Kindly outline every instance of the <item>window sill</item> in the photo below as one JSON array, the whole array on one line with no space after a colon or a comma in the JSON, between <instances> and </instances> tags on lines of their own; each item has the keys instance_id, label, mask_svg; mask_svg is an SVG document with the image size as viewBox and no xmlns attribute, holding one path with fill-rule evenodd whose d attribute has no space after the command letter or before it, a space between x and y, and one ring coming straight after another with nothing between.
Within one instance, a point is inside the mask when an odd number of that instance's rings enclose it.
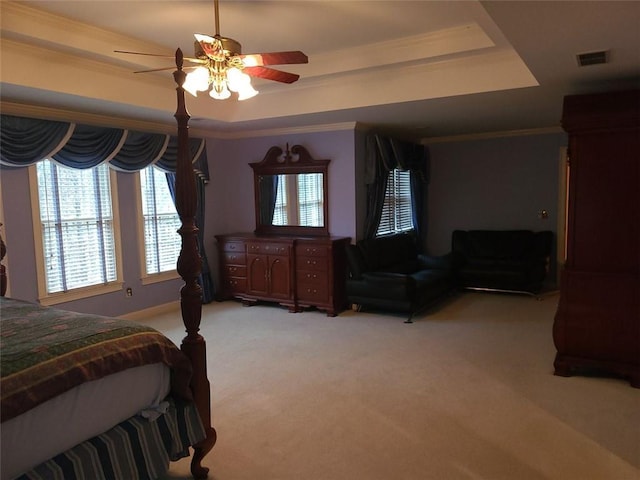
<instances>
[{"instance_id":1,"label":"window sill","mask_svg":"<svg viewBox=\"0 0 640 480\"><path fill-rule=\"evenodd\" d=\"M78 300L114 292L122 290L123 284L122 282L115 282L97 286L86 287L75 289L69 291L46 295L39 298L40 304L47 306Z\"/></svg>"},{"instance_id":2,"label":"window sill","mask_svg":"<svg viewBox=\"0 0 640 480\"><path fill-rule=\"evenodd\" d=\"M163 272L157 274L147 275L142 277L141 280L142 285L147 285L166 281L173 280L181 278L175 269L171 271Z\"/></svg>"}]
</instances>

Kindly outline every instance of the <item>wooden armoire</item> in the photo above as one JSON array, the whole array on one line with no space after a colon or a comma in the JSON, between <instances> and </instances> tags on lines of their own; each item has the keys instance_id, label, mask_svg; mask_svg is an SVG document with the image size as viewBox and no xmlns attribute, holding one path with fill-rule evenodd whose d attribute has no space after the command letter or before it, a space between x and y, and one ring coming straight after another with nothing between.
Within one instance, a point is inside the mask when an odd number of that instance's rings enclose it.
<instances>
[{"instance_id":1,"label":"wooden armoire","mask_svg":"<svg viewBox=\"0 0 640 480\"><path fill-rule=\"evenodd\" d=\"M554 364L556 375L569 376L576 374L609 375L628 379L633 387L640 386L640 90L600 94L568 96L564 98L562 125L569 135L569 174L566 263L561 275L560 298L553 328L553 337L557 352Z\"/></svg>"}]
</instances>

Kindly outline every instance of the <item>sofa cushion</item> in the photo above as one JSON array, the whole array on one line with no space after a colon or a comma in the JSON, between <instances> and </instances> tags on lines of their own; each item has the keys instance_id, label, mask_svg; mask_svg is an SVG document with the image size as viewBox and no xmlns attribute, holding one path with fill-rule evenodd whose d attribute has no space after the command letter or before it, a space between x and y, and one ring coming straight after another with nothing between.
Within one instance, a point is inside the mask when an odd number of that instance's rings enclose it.
<instances>
[{"instance_id":1,"label":"sofa cushion","mask_svg":"<svg viewBox=\"0 0 640 480\"><path fill-rule=\"evenodd\" d=\"M460 287L481 288L535 292L540 290L546 275L547 264L553 241L553 233L549 231L534 232L527 230L475 230L467 231L455 230L452 236L452 253L457 282Z\"/></svg>"},{"instance_id":2,"label":"sofa cushion","mask_svg":"<svg viewBox=\"0 0 640 480\"><path fill-rule=\"evenodd\" d=\"M418 254L417 245L413 235L407 234L394 235L359 241L356 245L350 245L347 249L347 258L349 263L350 275L346 282L347 295L350 302L357 304L392 310L409 311L409 323L413 314L447 294L454 286L450 256L430 257Z\"/></svg>"}]
</instances>

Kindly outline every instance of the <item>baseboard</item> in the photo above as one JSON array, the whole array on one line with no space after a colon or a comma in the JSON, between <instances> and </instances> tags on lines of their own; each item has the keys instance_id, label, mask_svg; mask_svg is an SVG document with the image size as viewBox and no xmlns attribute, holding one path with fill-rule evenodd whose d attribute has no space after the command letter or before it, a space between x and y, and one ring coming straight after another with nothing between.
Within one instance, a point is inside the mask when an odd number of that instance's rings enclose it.
<instances>
[{"instance_id":1,"label":"baseboard","mask_svg":"<svg viewBox=\"0 0 640 480\"><path fill-rule=\"evenodd\" d=\"M151 307L119 316L118 318L129 320L136 320L147 319L157 315L180 310L180 302L178 301L168 303Z\"/></svg>"}]
</instances>

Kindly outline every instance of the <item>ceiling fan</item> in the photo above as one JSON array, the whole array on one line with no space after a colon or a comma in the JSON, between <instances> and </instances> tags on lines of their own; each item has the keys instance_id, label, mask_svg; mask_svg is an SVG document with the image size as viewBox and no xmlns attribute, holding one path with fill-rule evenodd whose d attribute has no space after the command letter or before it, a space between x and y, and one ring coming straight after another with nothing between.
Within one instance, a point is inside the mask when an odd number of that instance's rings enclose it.
<instances>
[{"instance_id":1,"label":"ceiling fan","mask_svg":"<svg viewBox=\"0 0 640 480\"><path fill-rule=\"evenodd\" d=\"M184 60L194 64L184 69L190 69L183 87L187 91L196 97L198 91L207 91L211 85L210 96L216 99L225 99L230 97L232 92L237 92L239 101L250 98L258 93L252 86L250 82L250 76L285 83L293 83L299 79L299 75L269 67L273 65L296 64L308 63L308 58L302 51L289 51L242 54L241 45L238 41L220 35L219 20L219 0L214 0L215 28L215 36L194 33L195 40L194 45L195 57L184 57ZM122 53L173 58L168 56L119 50L114 52ZM173 67L137 71L133 73L143 73L173 69Z\"/></svg>"}]
</instances>

